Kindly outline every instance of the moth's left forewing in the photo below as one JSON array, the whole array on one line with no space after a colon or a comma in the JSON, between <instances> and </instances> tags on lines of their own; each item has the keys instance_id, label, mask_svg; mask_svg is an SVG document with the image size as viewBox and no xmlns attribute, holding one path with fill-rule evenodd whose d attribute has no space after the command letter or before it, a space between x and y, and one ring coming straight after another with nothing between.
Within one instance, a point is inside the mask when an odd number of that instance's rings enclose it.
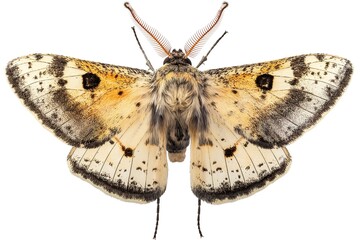
<instances>
[{"instance_id":1,"label":"moth's left forewing","mask_svg":"<svg viewBox=\"0 0 360 240\"><path fill-rule=\"evenodd\" d=\"M352 73L352 65L348 60L330 55L318 54L304 55L256 64L204 71L208 78L210 101L209 107L225 119L228 126L240 136L244 137L253 143L265 148L284 146L301 135L303 131L310 127L328 111L342 93L349 81Z\"/></svg>"},{"instance_id":2,"label":"moth's left forewing","mask_svg":"<svg viewBox=\"0 0 360 240\"><path fill-rule=\"evenodd\" d=\"M8 79L15 91L29 109L36 114L39 120L55 134L69 144L74 146L95 147L99 146L127 127L131 120L139 111L143 111L150 102L149 91L149 84L152 74L146 71L137 69L93 62L57 55L40 54L34 54L18 58L10 62L7 68Z\"/></svg>"}]
</instances>

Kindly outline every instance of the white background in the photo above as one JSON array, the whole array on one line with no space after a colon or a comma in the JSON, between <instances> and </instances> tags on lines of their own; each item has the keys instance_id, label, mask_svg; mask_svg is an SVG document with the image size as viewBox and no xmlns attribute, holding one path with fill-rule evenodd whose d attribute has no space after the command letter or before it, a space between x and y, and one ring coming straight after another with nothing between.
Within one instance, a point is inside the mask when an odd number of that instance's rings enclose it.
<instances>
[{"instance_id":1,"label":"white background","mask_svg":"<svg viewBox=\"0 0 360 240\"><path fill-rule=\"evenodd\" d=\"M264 190L249 198L232 203L221 205L202 204L202 229L206 239L360 239L359 225L360 207L360 159L357 149L359 145L359 75L357 71L360 61L358 24L360 20L356 1L349 0L253 1L238 1L232 0L221 25L200 54L204 53L224 30L230 31L211 54L208 62L200 69L206 69L259 62L306 53L329 53L350 59L353 63L355 70L352 80L344 95L332 111L314 128L288 147L293 159L293 164L288 174ZM130 28L133 24L121 0L63 0L59 1L39 0L13 0L0 2L0 69L1 125L0 194L0 239L151 239L154 230L156 203L142 205L124 202L112 198L70 174L67 168L66 157L70 148L41 126L19 101L8 84L4 70L8 61L16 57L38 52L59 54L89 60L141 68L146 68L143 57L137 46ZM193 33L211 20L220 6L222 1L189 0L167 1L148 1L132 0L132 4L140 16L166 36L175 48L183 48L185 42ZM169 164L168 188L162 198L158 239L199 239L196 224L197 200L190 190L189 171L189 158L183 164ZM139 32L142 43L155 67L160 67L163 60L157 56Z\"/></svg>"}]
</instances>

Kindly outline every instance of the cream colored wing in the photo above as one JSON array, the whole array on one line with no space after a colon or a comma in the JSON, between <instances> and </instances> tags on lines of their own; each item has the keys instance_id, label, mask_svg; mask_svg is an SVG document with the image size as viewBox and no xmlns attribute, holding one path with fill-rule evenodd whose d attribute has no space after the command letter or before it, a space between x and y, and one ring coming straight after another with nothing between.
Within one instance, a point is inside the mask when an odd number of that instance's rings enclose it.
<instances>
[{"instance_id":1,"label":"cream colored wing","mask_svg":"<svg viewBox=\"0 0 360 240\"><path fill-rule=\"evenodd\" d=\"M239 199L250 195L262 189L285 173L290 165L290 156L285 148L265 149L250 143L244 138L239 136L231 129L227 127L224 119L214 111L210 111L209 127L209 131L203 134L197 132L194 136L191 136L191 180L192 190L196 196L200 199L210 203L222 203Z\"/></svg>"},{"instance_id":2,"label":"cream colored wing","mask_svg":"<svg viewBox=\"0 0 360 240\"><path fill-rule=\"evenodd\" d=\"M135 120L120 133L104 144L100 147L91 149L79 148L73 148L69 154L68 159L69 166L73 173L79 177L89 182L109 195L128 201L143 203L149 202L157 199L163 194L166 188L167 173L166 149L164 136L158 136L158 141L152 141L149 139L154 137L154 133L149 131L150 119L150 112L145 116L140 115Z\"/></svg>"},{"instance_id":3,"label":"cream colored wing","mask_svg":"<svg viewBox=\"0 0 360 240\"><path fill-rule=\"evenodd\" d=\"M219 114L225 120L225 125L239 138L245 137L248 141L264 148L271 148L284 146L299 136L308 128L321 118L324 113L333 105L349 81L352 73L351 63L345 59L333 56L320 54L304 55L263 63L205 71L209 83L208 92L209 98L208 108Z\"/></svg>"},{"instance_id":4,"label":"cream colored wing","mask_svg":"<svg viewBox=\"0 0 360 240\"><path fill-rule=\"evenodd\" d=\"M59 137L69 144L78 147L97 147L123 131L125 122L131 122L134 117L148 106L149 100L149 82L152 76L149 72L137 69L90 62L72 58L55 55L34 54L16 59L9 63L6 71L10 82L18 95L30 109L36 114L39 119Z\"/></svg>"}]
</instances>

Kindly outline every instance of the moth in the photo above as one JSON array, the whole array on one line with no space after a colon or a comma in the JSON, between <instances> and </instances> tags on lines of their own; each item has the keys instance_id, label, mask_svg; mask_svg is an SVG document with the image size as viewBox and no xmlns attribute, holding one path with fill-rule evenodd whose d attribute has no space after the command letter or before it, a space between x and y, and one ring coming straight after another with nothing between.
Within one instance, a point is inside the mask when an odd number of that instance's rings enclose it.
<instances>
[{"instance_id":1,"label":"moth","mask_svg":"<svg viewBox=\"0 0 360 240\"><path fill-rule=\"evenodd\" d=\"M195 33L185 44L184 51L172 49L168 40L141 19L129 3L125 3L137 25L152 42L156 51L164 58L164 65L155 71L150 71L133 68L93 62L58 55L34 54L18 58L9 63L6 70L9 81L16 93L45 126L57 136L73 147L68 156L67 161L72 173L112 196L127 201L146 203L159 199L166 189L167 175L167 158L172 162L184 162L186 148L190 145L190 162L191 188L197 199L216 204L232 201L248 196L262 189L286 173L291 163L291 158L285 146L296 139L323 116L337 100L349 82L353 67L348 59L325 54L308 54L260 63L201 71L192 65L190 58L194 58L218 25L228 4L224 1L213 20L206 26Z\"/></svg>"}]
</instances>

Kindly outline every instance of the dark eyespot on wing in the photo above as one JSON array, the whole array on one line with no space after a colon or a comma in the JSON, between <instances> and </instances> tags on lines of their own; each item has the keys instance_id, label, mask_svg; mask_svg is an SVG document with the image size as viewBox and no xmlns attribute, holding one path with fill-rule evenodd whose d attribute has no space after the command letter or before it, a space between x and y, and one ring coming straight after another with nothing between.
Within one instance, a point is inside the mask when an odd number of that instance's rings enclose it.
<instances>
[{"instance_id":1,"label":"dark eyespot on wing","mask_svg":"<svg viewBox=\"0 0 360 240\"><path fill-rule=\"evenodd\" d=\"M83 88L87 90L95 89L100 83L101 80L100 79L96 74L91 73L87 73L83 75L82 74L83 84Z\"/></svg>"},{"instance_id":2,"label":"dark eyespot on wing","mask_svg":"<svg viewBox=\"0 0 360 240\"><path fill-rule=\"evenodd\" d=\"M235 151L236 151L236 146L231 146L233 147L227 148L225 149L224 152L225 157L231 157L233 156Z\"/></svg>"},{"instance_id":3,"label":"dark eyespot on wing","mask_svg":"<svg viewBox=\"0 0 360 240\"><path fill-rule=\"evenodd\" d=\"M263 90L270 90L272 89L274 76L273 76L269 74L262 74L257 77L255 82L256 82L257 87Z\"/></svg>"},{"instance_id":4,"label":"dark eyespot on wing","mask_svg":"<svg viewBox=\"0 0 360 240\"><path fill-rule=\"evenodd\" d=\"M128 157L132 157L133 155L133 149L129 148L127 148L123 151L125 152L125 156Z\"/></svg>"}]
</instances>

